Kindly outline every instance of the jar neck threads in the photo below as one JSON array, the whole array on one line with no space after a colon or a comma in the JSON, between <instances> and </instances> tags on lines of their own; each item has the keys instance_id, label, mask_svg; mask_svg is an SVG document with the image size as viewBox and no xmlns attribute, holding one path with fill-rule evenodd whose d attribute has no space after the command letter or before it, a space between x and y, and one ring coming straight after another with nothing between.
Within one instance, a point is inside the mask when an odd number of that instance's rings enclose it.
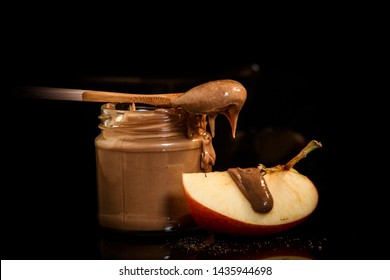
<instances>
[{"instance_id":1,"label":"jar neck threads","mask_svg":"<svg viewBox=\"0 0 390 280\"><path fill-rule=\"evenodd\" d=\"M146 106L141 106L135 109L125 109L117 108L117 105L112 103L109 103L102 105L101 110L102 113L99 117L100 121L99 128L108 131L124 133L129 134L143 138L146 137L168 137L177 135L181 135L186 132L186 126L181 115L176 113L173 108L157 108Z\"/></svg>"}]
</instances>

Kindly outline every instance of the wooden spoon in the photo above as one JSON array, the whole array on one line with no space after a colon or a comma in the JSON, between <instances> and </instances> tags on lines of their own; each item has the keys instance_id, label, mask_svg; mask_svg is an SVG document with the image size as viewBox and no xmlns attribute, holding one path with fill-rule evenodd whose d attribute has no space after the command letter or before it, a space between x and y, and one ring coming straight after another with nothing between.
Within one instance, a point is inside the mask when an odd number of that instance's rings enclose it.
<instances>
[{"instance_id":1,"label":"wooden spoon","mask_svg":"<svg viewBox=\"0 0 390 280\"><path fill-rule=\"evenodd\" d=\"M143 94L121 93L112 92L96 91L85 91L82 95L82 101L99 102L117 102L136 103L140 103L157 106L164 107L172 107L171 100L180 96L184 93L176 93L154 94Z\"/></svg>"},{"instance_id":2,"label":"wooden spoon","mask_svg":"<svg viewBox=\"0 0 390 280\"><path fill-rule=\"evenodd\" d=\"M127 93L123 93L103 91L85 90L64 88L44 87L28 86L17 89L17 93L29 98L33 98L53 100L64 100L77 101L94 102L131 103L141 103L155 106L166 107L172 107L171 100L184 94L182 93L147 94Z\"/></svg>"}]
</instances>

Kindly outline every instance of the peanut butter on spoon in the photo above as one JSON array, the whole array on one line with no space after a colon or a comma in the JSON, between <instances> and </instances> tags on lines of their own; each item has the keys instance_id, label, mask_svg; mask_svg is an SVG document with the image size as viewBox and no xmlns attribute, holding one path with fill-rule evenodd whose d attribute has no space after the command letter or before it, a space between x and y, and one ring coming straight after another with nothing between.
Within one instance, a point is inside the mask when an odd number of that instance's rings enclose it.
<instances>
[{"instance_id":1,"label":"peanut butter on spoon","mask_svg":"<svg viewBox=\"0 0 390 280\"><path fill-rule=\"evenodd\" d=\"M228 119L232 128L232 136L235 138L238 116L247 98L247 92L244 86L235 80L225 79L223 80L217 80L204 83L189 90L184 94L171 99L171 103L174 108L181 107L190 114L199 115L207 115L209 123L212 138L215 134L215 120L218 114L224 114Z\"/></svg>"}]
</instances>

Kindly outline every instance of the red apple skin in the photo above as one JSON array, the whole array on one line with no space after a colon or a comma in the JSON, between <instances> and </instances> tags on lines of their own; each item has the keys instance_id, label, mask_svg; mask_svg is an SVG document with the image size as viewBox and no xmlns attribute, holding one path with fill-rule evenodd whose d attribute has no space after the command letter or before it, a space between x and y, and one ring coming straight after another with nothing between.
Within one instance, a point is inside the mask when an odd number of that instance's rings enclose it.
<instances>
[{"instance_id":1,"label":"red apple skin","mask_svg":"<svg viewBox=\"0 0 390 280\"><path fill-rule=\"evenodd\" d=\"M284 231L293 227L301 223L307 219L310 215L307 216L299 220L289 223L278 225L267 226L261 225L257 225L246 223L236 220L234 220L226 216L216 212L204 206L193 199L189 193L185 190L185 195L188 202L188 206L191 213L195 221L199 226L216 233L220 233L239 236L256 236L267 235Z\"/></svg>"}]
</instances>

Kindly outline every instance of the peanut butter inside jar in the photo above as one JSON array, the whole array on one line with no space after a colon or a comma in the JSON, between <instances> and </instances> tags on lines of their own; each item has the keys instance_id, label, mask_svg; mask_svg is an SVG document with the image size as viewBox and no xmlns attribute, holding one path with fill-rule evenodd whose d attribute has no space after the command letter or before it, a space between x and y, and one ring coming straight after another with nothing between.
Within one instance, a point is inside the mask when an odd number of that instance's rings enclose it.
<instances>
[{"instance_id":1,"label":"peanut butter inside jar","mask_svg":"<svg viewBox=\"0 0 390 280\"><path fill-rule=\"evenodd\" d=\"M187 207L182 184L182 172L202 172L201 163L204 143L200 137L190 137L187 128L184 116L172 108L160 108L141 106L134 108L128 104L107 103L102 106L99 126L101 133L95 138L97 173L98 197L98 217L100 225L105 228L130 232L169 232L192 228L196 227Z\"/></svg>"}]
</instances>

